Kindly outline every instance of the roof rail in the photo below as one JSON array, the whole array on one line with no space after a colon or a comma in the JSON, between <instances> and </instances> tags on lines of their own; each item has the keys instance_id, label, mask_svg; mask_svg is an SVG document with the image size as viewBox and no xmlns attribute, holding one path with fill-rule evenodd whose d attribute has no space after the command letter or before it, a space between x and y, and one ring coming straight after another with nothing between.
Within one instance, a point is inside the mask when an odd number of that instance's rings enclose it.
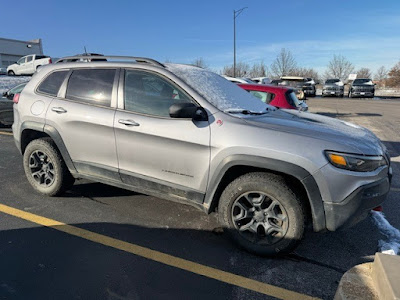
<instances>
[{"instance_id":1,"label":"roof rail","mask_svg":"<svg viewBox=\"0 0 400 300\"><path fill-rule=\"evenodd\" d=\"M146 63L165 68L165 65L153 59L143 57L123 56L113 56L93 55L80 55L76 56L69 56L61 58L55 62L57 63L65 61L68 62L69 60L71 61L75 61L80 59L85 60L91 59L94 61L103 59L128 60L134 60L139 63Z\"/></svg>"}]
</instances>

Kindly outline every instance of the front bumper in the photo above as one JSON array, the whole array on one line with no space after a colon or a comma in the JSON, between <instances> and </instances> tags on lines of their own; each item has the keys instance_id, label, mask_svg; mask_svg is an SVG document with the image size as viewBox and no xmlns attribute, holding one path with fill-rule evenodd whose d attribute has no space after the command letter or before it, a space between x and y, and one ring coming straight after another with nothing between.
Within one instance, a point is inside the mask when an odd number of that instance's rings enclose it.
<instances>
[{"instance_id":1,"label":"front bumper","mask_svg":"<svg viewBox=\"0 0 400 300\"><path fill-rule=\"evenodd\" d=\"M324 207L326 220L326 228L332 232L341 227L349 227L364 219L368 214L370 210L382 204L386 197L390 189L391 178L392 174L390 169L388 176L378 181L359 187L354 191L343 201L339 203L324 203Z\"/></svg>"},{"instance_id":2,"label":"front bumper","mask_svg":"<svg viewBox=\"0 0 400 300\"><path fill-rule=\"evenodd\" d=\"M374 91L360 91L354 90L356 91L352 91L351 94L354 97L374 97Z\"/></svg>"},{"instance_id":3,"label":"front bumper","mask_svg":"<svg viewBox=\"0 0 400 300\"><path fill-rule=\"evenodd\" d=\"M329 90L322 90L322 95L325 96L342 96L344 95L344 91L338 90L333 91Z\"/></svg>"}]
</instances>

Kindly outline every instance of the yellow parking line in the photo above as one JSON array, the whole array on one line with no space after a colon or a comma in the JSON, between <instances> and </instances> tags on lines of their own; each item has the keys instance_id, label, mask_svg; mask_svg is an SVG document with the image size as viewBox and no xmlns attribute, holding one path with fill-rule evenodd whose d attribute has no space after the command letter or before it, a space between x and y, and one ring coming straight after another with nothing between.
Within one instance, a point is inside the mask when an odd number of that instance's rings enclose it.
<instances>
[{"instance_id":1,"label":"yellow parking line","mask_svg":"<svg viewBox=\"0 0 400 300\"><path fill-rule=\"evenodd\" d=\"M306 295L264 283L238 275L207 266L164 253L147 248L93 232L70 225L54 220L0 204L0 212L20 218L28 221L60 231L97 243L134 254L163 264L184 270L229 284L281 299L294 299L298 300L307 299L317 299Z\"/></svg>"},{"instance_id":2,"label":"yellow parking line","mask_svg":"<svg viewBox=\"0 0 400 300\"><path fill-rule=\"evenodd\" d=\"M0 135L8 135L12 136L14 134L12 132L8 132L0 131Z\"/></svg>"}]
</instances>

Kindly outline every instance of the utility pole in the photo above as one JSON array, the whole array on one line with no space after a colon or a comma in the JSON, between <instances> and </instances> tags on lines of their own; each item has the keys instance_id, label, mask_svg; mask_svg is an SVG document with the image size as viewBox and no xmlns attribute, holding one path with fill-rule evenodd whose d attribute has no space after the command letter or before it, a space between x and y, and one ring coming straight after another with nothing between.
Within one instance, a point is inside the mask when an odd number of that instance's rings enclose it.
<instances>
[{"instance_id":1,"label":"utility pole","mask_svg":"<svg viewBox=\"0 0 400 300\"><path fill-rule=\"evenodd\" d=\"M247 6L236 11L234 9L233 14L234 32L234 64L233 69L234 77L236 77L236 18L241 14L243 10L247 8Z\"/></svg>"}]
</instances>

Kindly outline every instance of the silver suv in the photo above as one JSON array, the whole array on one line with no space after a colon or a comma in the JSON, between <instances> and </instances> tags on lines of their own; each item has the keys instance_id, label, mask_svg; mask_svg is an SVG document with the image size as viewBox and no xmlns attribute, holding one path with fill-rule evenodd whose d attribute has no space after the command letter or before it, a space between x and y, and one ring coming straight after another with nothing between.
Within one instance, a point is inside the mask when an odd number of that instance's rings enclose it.
<instances>
[{"instance_id":1,"label":"silver suv","mask_svg":"<svg viewBox=\"0 0 400 300\"><path fill-rule=\"evenodd\" d=\"M43 67L33 77L24 89L14 109L13 131L16 144L23 156L23 163L27 178L35 190L50 196L59 195L71 187L75 179L83 178L159 197L193 205L206 213L217 212L219 220L228 235L244 249L262 255L291 252L302 238L305 226L310 221L315 231L333 230L352 224L366 216L369 210L381 204L390 188L391 171L390 160L385 147L374 134L364 128L338 120L314 114L291 110L277 109L262 102L239 87L213 72L192 66L160 63L151 59L130 57L105 57L107 61L88 61L86 56L86 62L57 63Z\"/></svg>"}]
</instances>

